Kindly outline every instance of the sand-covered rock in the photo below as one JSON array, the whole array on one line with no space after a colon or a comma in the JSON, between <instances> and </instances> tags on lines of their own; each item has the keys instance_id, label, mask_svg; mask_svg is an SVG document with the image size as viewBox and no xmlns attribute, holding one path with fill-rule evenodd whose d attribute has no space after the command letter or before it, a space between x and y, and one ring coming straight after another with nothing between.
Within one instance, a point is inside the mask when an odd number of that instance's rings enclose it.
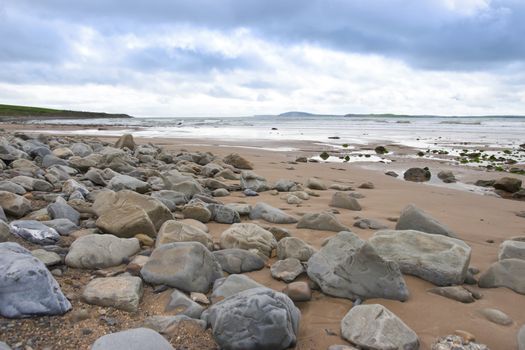
<instances>
[{"instance_id":1,"label":"sand-covered rock","mask_svg":"<svg viewBox=\"0 0 525 350\"><path fill-rule=\"evenodd\" d=\"M462 284L465 279L470 260L471 248L461 240L441 235L432 234L411 230L383 230L375 233L369 242L382 257L397 263L403 273L417 276L439 286Z\"/></svg>"},{"instance_id":2,"label":"sand-covered rock","mask_svg":"<svg viewBox=\"0 0 525 350\"><path fill-rule=\"evenodd\" d=\"M273 207L268 204L262 202L258 202L252 209L249 215L251 220L263 219L268 222L278 224L289 224L298 222L297 218L294 217L277 208Z\"/></svg>"},{"instance_id":3,"label":"sand-covered rock","mask_svg":"<svg viewBox=\"0 0 525 350\"><path fill-rule=\"evenodd\" d=\"M231 274L236 274L240 273L253 271L262 269L265 265L265 261L258 255L251 252L247 250L235 248L225 249L213 252L213 256L214 255L224 271Z\"/></svg>"},{"instance_id":4,"label":"sand-covered rock","mask_svg":"<svg viewBox=\"0 0 525 350\"><path fill-rule=\"evenodd\" d=\"M506 287L520 294L525 294L525 260L519 259L505 259L492 264L488 269L482 273L479 279L478 285L483 288Z\"/></svg>"},{"instance_id":5,"label":"sand-covered rock","mask_svg":"<svg viewBox=\"0 0 525 350\"><path fill-rule=\"evenodd\" d=\"M129 312L133 312L137 311L143 292L143 286L141 278L132 276L116 276L118 277L97 278L90 281L85 288L82 294L82 297L84 301L90 304L102 306L111 307Z\"/></svg>"},{"instance_id":6,"label":"sand-covered rock","mask_svg":"<svg viewBox=\"0 0 525 350\"><path fill-rule=\"evenodd\" d=\"M18 318L42 315L61 315L71 309L71 304L62 293L60 287L46 267L41 261L32 256L31 252L16 243L6 242L0 244L0 315L9 318Z\"/></svg>"},{"instance_id":7,"label":"sand-covered rock","mask_svg":"<svg viewBox=\"0 0 525 350\"><path fill-rule=\"evenodd\" d=\"M272 233L255 224L249 223L238 223L233 225L222 233L220 239L220 244L222 248L237 248L249 250L250 249L256 249L266 256L270 256L272 250L276 248L277 242Z\"/></svg>"},{"instance_id":8,"label":"sand-covered rock","mask_svg":"<svg viewBox=\"0 0 525 350\"><path fill-rule=\"evenodd\" d=\"M414 230L434 234L438 234L452 237L456 237L456 235L453 231L443 224L439 222L427 213L411 204L403 209L396 225L396 230Z\"/></svg>"},{"instance_id":9,"label":"sand-covered rock","mask_svg":"<svg viewBox=\"0 0 525 350\"><path fill-rule=\"evenodd\" d=\"M349 231L349 228L341 223L340 222L335 215L327 212L322 212L320 213L310 213L303 215L297 224L297 228L304 228L316 230L337 232L344 231Z\"/></svg>"},{"instance_id":10,"label":"sand-covered rock","mask_svg":"<svg viewBox=\"0 0 525 350\"><path fill-rule=\"evenodd\" d=\"M135 328L104 335L96 340L92 345L91 350L142 350L146 349L165 350L174 350L170 343L161 335L153 330L148 328Z\"/></svg>"},{"instance_id":11,"label":"sand-covered rock","mask_svg":"<svg viewBox=\"0 0 525 350\"><path fill-rule=\"evenodd\" d=\"M223 274L220 265L210 251L203 244L196 242L177 242L162 245L154 250L145 266L141 270L141 274L146 282L153 284L164 284L185 291L190 292L194 291L206 293L210 288L211 284Z\"/></svg>"},{"instance_id":12,"label":"sand-covered rock","mask_svg":"<svg viewBox=\"0 0 525 350\"><path fill-rule=\"evenodd\" d=\"M263 350L275 350L286 349L296 344L300 318L300 313L288 296L267 288L256 288L241 292L213 305L203 313L202 317L212 329L214 338L221 348L235 350L248 350L252 349Z\"/></svg>"},{"instance_id":13,"label":"sand-covered rock","mask_svg":"<svg viewBox=\"0 0 525 350\"><path fill-rule=\"evenodd\" d=\"M372 350L389 350L393 349L414 350L419 349L419 339L415 332L411 329L399 318L384 306L377 304L372 304L368 305L360 305L352 307L341 322L341 333L343 338L360 347Z\"/></svg>"},{"instance_id":14,"label":"sand-covered rock","mask_svg":"<svg viewBox=\"0 0 525 350\"><path fill-rule=\"evenodd\" d=\"M321 290L326 294L355 300L356 299L382 298L400 300L408 300L408 290L398 265L394 262L383 260L371 245L361 239L351 232L340 232L325 243L323 247L309 259L307 271L309 277L320 286Z\"/></svg>"},{"instance_id":15,"label":"sand-covered rock","mask_svg":"<svg viewBox=\"0 0 525 350\"><path fill-rule=\"evenodd\" d=\"M213 241L211 236L207 233L196 227L183 222L172 220L168 220L161 226L156 239L156 248L163 244L175 242L186 242L193 241L202 243L205 246L211 251L213 248Z\"/></svg>"}]
</instances>

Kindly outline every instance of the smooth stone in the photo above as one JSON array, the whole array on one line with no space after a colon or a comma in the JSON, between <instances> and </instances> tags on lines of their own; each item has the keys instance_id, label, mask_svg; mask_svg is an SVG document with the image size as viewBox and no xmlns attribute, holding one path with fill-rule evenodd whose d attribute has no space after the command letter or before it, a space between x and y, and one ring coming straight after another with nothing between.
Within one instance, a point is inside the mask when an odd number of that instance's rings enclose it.
<instances>
[{"instance_id":1,"label":"smooth stone","mask_svg":"<svg viewBox=\"0 0 525 350\"><path fill-rule=\"evenodd\" d=\"M414 205L410 204L402 210L402 211L396 225L396 230L414 230L434 234L438 234L453 237L457 235L446 226L442 224L425 212Z\"/></svg>"},{"instance_id":2,"label":"smooth stone","mask_svg":"<svg viewBox=\"0 0 525 350\"><path fill-rule=\"evenodd\" d=\"M312 255L316 252L315 249L300 239L295 237L286 237L278 241L277 248L277 257L281 260L289 258L294 258L305 262L309 260Z\"/></svg>"},{"instance_id":3,"label":"smooth stone","mask_svg":"<svg viewBox=\"0 0 525 350\"><path fill-rule=\"evenodd\" d=\"M362 209L361 206L357 200L349 195L348 193L344 192L335 192L332 197L330 204L330 206L334 207L347 209L355 211L359 211Z\"/></svg>"},{"instance_id":4,"label":"smooth stone","mask_svg":"<svg viewBox=\"0 0 525 350\"><path fill-rule=\"evenodd\" d=\"M25 188L20 185L10 181L0 181L0 191L10 192L19 195L23 195L27 192Z\"/></svg>"},{"instance_id":5,"label":"smooth stone","mask_svg":"<svg viewBox=\"0 0 525 350\"><path fill-rule=\"evenodd\" d=\"M342 224L333 214L326 212L320 213L307 213L301 218L297 224L297 228L304 228L316 230L329 231L337 232L344 231L349 231L349 228Z\"/></svg>"},{"instance_id":6,"label":"smooth stone","mask_svg":"<svg viewBox=\"0 0 525 350\"><path fill-rule=\"evenodd\" d=\"M302 200L298 197L292 194L291 194L286 197L286 202L289 204L294 205L298 205L302 203Z\"/></svg>"},{"instance_id":7,"label":"smooth stone","mask_svg":"<svg viewBox=\"0 0 525 350\"><path fill-rule=\"evenodd\" d=\"M71 309L71 304L62 293L59 285L42 262L33 256L31 252L16 243L6 242L0 244L0 315L7 318L19 318L43 315L61 315Z\"/></svg>"},{"instance_id":8,"label":"smooth stone","mask_svg":"<svg viewBox=\"0 0 525 350\"><path fill-rule=\"evenodd\" d=\"M406 301L409 295L407 287L397 263L385 260L380 256L371 245L352 233L343 231L326 241L322 248L309 259L307 273L311 280L318 284L325 294L354 300L359 299L382 298Z\"/></svg>"},{"instance_id":9,"label":"smooth stone","mask_svg":"<svg viewBox=\"0 0 525 350\"><path fill-rule=\"evenodd\" d=\"M513 321L508 315L501 311L497 309L491 308L485 308L478 311L483 316L488 320L493 323L505 326L512 325Z\"/></svg>"},{"instance_id":10,"label":"smooth stone","mask_svg":"<svg viewBox=\"0 0 525 350\"><path fill-rule=\"evenodd\" d=\"M60 239L60 235L56 230L52 228L47 226L40 222L35 220L18 220L10 222L10 229L13 234L28 241L36 244L45 245L51 245L56 243Z\"/></svg>"},{"instance_id":11,"label":"smooth stone","mask_svg":"<svg viewBox=\"0 0 525 350\"><path fill-rule=\"evenodd\" d=\"M287 284L285 288L281 291L285 294L294 302L302 302L311 300L312 296L312 292L309 285L305 282L300 281L298 282L294 282Z\"/></svg>"},{"instance_id":12,"label":"smooth stone","mask_svg":"<svg viewBox=\"0 0 525 350\"><path fill-rule=\"evenodd\" d=\"M252 209L249 215L251 220L263 219L264 220L271 223L282 224L287 224L296 223L299 221L294 217L277 208L272 207L268 204L262 202L258 202Z\"/></svg>"},{"instance_id":13,"label":"smooth stone","mask_svg":"<svg viewBox=\"0 0 525 350\"><path fill-rule=\"evenodd\" d=\"M383 230L375 233L368 241L382 257L397 263L403 273L417 276L439 286L462 284L465 279L470 261L471 249L466 243L461 240L441 235L432 234L411 230Z\"/></svg>"},{"instance_id":14,"label":"smooth stone","mask_svg":"<svg viewBox=\"0 0 525 350\"><path fill-rule=\"evenodd\" d=\"M156 191L151 193L151 197L156 199L163 203L167 207L172 211L176 210L177 206L186 204L188 201L187 197L184 193L171 190L162 190Z\"/></svg>"},{"instance_id":15,"label":"smooth stone","mask_svg":"<svg viewBox=\"0 0 525 350\"><path fill-rule=\"evenodd\" d=\"M83 300L89 304L110 307L130 312L136 312L138 308L143 292L143 284L141 278L132 276L116 276L118 277L97 278L90 281L85 288L82 294Z\"/></svg>"},{"instance_id":16,"label":"smooth stone","mask_svg":"<svg viewBox=\"0 0 525 350\"><path fill-rule=\"evenodd\" d=\"M356 346L372 350L389 350L393 349L414 350L419 349L420 344L416 333L411 329L399 318L384 306L377 304L371 304L369 305L360 305L352 307L341 321L341 334L343 338L349 341Z\"/></svg>"},{"instance_id":17,"label":"smooth stone","mask_svg":"<svg viewBox=\"0 0 525 350\"><path fill-rule=\"evenodd\" d=\"M296 186L296 182L292 180L286 179L278 179L274 185L274 189L275 189L280 192L290 192L291 189L295 186Z\"/></svg>"},{"instance_id":18,"label":"smooth stone","mask_svg":"<svg viewBox=\"0 0 525 350\"><path fill-rule=\"evenodd\" d=\"M446 298L454 300L463 303L472 303L476 300L470 291L466 289L461 286L448 286L444 287L438 287L427 290L431 293L442 296Z\"/></svg>"},{"instance_id":19,"label":"smooth stone","mask_svg":"<svg viewBox=\"0 0 525 350\"><path fill-rule=\"evenodd\" d=\"M256 282L247 276L239 274L232 274L227 277L216 280L213 286L213 291L211 297L212 302L214 303L224 299L248 289L263 287L264 286Z\"/></svg>"},{"instance_id":20,"label":"smooth stone","mask_svg":"<svg viewBox=\"0 0 525 350\"><path fill-rule=\"evenodd\" d=\"M69 251L65 259L66 264L71 267L87 269L106 268L122 264L126 259L135 254L140 250L140 246L139 241L135 238L126 239L106 234L89 234L79 238L72 243Z\"/></svg>"},{"instance_id":21,"label":"smooth stone","mask_svg":"<svg viewBox=\"0 0 525 350\"><path fill-rule=\"evenodd\" d=\"M136 328L105 335L97 339L92 345L91 350L143 350L147 349L164 350L174 350L170 343L161 335L153 330L148 328Z\"/></svg>"},{"instance_id":22,"label":"smooth stone","mask_svg":"<svg viewBox=\"0 0 525 350\"><path fill-rule=\"evenodd\" d=\"M203 313L202 317L212 329L214 338L221 348L235 350L277 350L286 349L296 344L301 313L295 306L290 298L282 293L264 287L245 290L211 306Z\"/></svg>"},{"instance_id":23,"label":"smooth stone","mask_svg":"<svg viewBox=\"0 0 525 350\"><path fill-rule=\"evenodd\" d=\"M502 287L506 287L520 294L525 294L525 260L517 259L505 259L492 264L486 271L482 273L479 279L478 285L483 288Z\"/></svg>"},{"instance_id":24,"label":"smooth stone","mask_svg":"<svg viewBox=\"0 0 525 350\"><path fill-rule=\"evenodd\" d=\"M223 249L230 248L237 248L249 250L250 249L256 249L266 256L270 256L272 251L277 246L277 242L272 233L255 224L249 223L236 223L222 233L220 239L220 244Z\"/></svg>"},{"instance_id":25,"label":"smooth stone","mask_svg":"<svg viewBox=\"0 0 525 350\"><path fill-rule=\"evenodd\" d=\"M215 197L225 197L230 195L230 193L227 189L223 188L218 188L212 192L212 196Z\"/></svg>"},{"instance_id":26,"label":"smooth stone","mask_svg":"<svg viewBox=\"0 0 525 350\"><path fill-rule=\"evenodd\" d=\"M225 205L225 206L234 210L241 216L245 216L250 214L252 209L252 206L248 204L240 203L229 203Z\"/></svg>"},{"instance_id":27,"label":"smooth stone","mask_svg":"<svg viewBox=\"0 0 525 350\"><path fill-rule=\"evenodd\" d=\"M506 240L501 244L498 256L498 260L511 259L518 259L525 260L525 241L510 240Z\"/></svg>"},{"instance_id":28,"label":"smooth stone","mask_svg":"<svg viewBox=\"0 0 525 350\"><path fill-rule=\"evenodd\" d=\"M224 271L231 274L236 274L258 270L262 269L265 265L265 261L260 257L256 254L252 253L247 250L235 248L231 248L212 252L213 254L221 266Z\"/></svg>"},{"instance_id":29,"label":"smooth stone","mask_svg":"<svg viewBox=\"0 0 525 350\"><path fill-rule=\"evenodd\" d=\"M197 242L177 242L162 245L154 250L151 255L149 260L141 270L141 275L146 282L153 284L164 284L188 292L208 292L212 283L223 275L220 265L211 252L203 245Z\"/></svg>"},{"instance_id":30,"label":"smooth stone","mask_svg":"<svg viewBox=\"0 0 525 350\"><path fill-rule=\"evenodd\" d=\"M315 190L327 190L328 186L321 181L321 180L314 178L311 178L307 179L305 186L310 189Z\"/></svg>"},{"instance_id":31,"label":"smooth stone","mask_svg":"<svg viewBox=\"0 0 525 350\"><path fill-rule=\"evenodd\" d=\"M188 218L196 220L201 222L206 223L210 221L212 217L212 213L211 212L204 203L191 203L191 202L184 206L182 213L184 218Z\"/></svg>"},{"instance_id":32,"label":"smooth stone","mask_svg":"<svg viewBox=\"0 0 525 350\"><path fill-rule=\"evenodd\" d=\"M10 238L11 234L9 225L2 220L1 218L0 220L0 243L7 241Z\"/></svg>"},{"instance_id":33,"label":"smooth stone","mask_svg":"<svg viewBox=\"0 0 525 350\"><path fill-rule=\"evenodd\" d=\"M3 209L6 214L14 217L19 218L25 215L31 211L31 202L25 198L16 194L9 192L4 191L0 191L0 205Z\"/></svg>"},{"instance_id":34,"label":"smooth stone","mask_svg":"<svg viewBox=\"0 0 525 350\"><path fill-rule=\"evenodd\" d=\"M79 225L80 223L80 213L64 201L58 200L62 197L58 197L56 202L48 205L47 209L49 214L52 219L67 219L74 223L74 224Z\"/></svg>"},{"instance_id":35,"label":"smooth stone","mask_svg":"<svg viewBox=\"0 0 525 350\"><path fill-rule=\"evenodd\" d=\"M158 247L164 244L175 242L187 242L192 241L199 242L206 246L210 251L213 250L213 241L211 235L194 226L188 224L180 221L168 220L161 227L157 236L155 246Z\"/></svg>"},{"instance_id":36,"label":"smooth stone","mask_svg":"<svg viewBox=\"0 0 525 350\"><path fill-rule=\"evenodd\" d=\"M32 252L30 253L35 257L41 261L47 266L51 266L59 264L62 262L62 258L57 253L44 250L45 249L38 249L30 251Z\"/></svg>"},{"instance_id":37,"label":"smooth stone","mask_svg":"<svg viewBox=\"0 0 525 350\"><path fill-rule=\"evenodd\" d=\"M178 290L174 290L170 295L169 301L167 303L164 310L166 312L174 313L178 315L185 315L192 318L199 318L204 310L204 308L200 305L194 301L182 292Z\"/></svg>"},{"instance_id":38,"label":"smooth stone","mask_svg":"<svg viewBox=\"0 0 525 350\"><path fill-rule=\"evenodd\" d=\"M289 283L296 279L297 277L305 271L303 266L299 260L294 258L288 258L283 260L279 260L272 264L270 271L273 278Z\"/></svg>"}]
</instances>

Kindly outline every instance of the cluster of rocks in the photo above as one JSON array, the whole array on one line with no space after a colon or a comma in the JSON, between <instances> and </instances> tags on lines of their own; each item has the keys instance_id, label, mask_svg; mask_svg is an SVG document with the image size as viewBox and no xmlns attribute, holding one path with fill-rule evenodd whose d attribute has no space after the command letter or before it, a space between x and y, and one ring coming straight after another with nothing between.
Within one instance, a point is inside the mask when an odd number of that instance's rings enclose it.
<instances>
[{"instance_id":1,"label":"cluster of rocks","mask_svg":"<svg viewBox=\"0 0 525 350\"><path fill-rule=\"evenodd\" d=\"M210 328L218 347L226 349L284 349L296 345L301 313L295 304L311 300L313 287L330 296L352 299L355 305L341 321L341 336L357 347L380 349L419 349L419 337L392 312L378 304L358 304L373 297L407 301L411 295L403 276L409 274L431 282L439 288L459 288L473 276L469 271L471 248L450 229L414 205L407 206L401 213L394 230L386 230L387 226L371 219L360 219L355 226L379 230L368 240L360 239L333 214L339 210L361 211L360 194L342 185L328 186L318 178L310 178L303 184L282 178L273 184L253 171L253 164L236 153L221 159L210 153L168 152L154 145L136 145L131 135L123 135L114 146L99 140L20 135L0 137L0 303L0 315L9 318L21 318L45 315L63 315L73 307L56 280L70 269L78 269L94 276L82 289L82 302L132 313L139 311L146 288L154 288L164 300L164 312L147 318L141 327L102 336L92 344L92 349L172 349L169 339L174 335L174 326L181 322L191 322L200 329ZM480 287L505 286L525 295L525 240L518 238L502 243L498 262L480 275ZM218 199L237 191L252 196L264 191L284 192L287 204L296 204L329 189L334 191L327 210L295 216L263 202L225 204ZM266 224L294 225L298 229L330 231L335 233L318 250L281 227L273 227ZM269 267L270 276L287 284L281 292L268 288L242 274ZM499 310L481 310L489 321L507 325L513 323ZM216 241L208 231L208 221L229 225ZM126 267L105 276L100 271L118 266ZM446 297L447 289L432 292ZM366 183L361 188L372 189L374 184Z\"/></svg>"},{"instance_id":2,"label":"cluster of rocks","mask_svg":"<svg viewBox=\"0 0 525 350\"><path fill-rule=\"evenodd\" d=\"M476 186L485 187L493 187L496 191L500 195L505 198L509 197L513 199L521 200L525 200L525 188L522 187L522 180L517 178L509 177L503 177L497 180L477 180L475 183Z\"/></svg>"}]
</instances>

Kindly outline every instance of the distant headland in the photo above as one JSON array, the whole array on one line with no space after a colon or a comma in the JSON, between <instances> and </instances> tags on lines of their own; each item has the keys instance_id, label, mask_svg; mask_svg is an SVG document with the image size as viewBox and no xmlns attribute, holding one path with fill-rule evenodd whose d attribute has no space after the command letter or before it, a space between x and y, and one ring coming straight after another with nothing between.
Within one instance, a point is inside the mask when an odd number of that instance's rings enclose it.
<instances>
[{"instance_id":1,"label":"distant headland","mask_svg":"<svg viewBox=\"0 0 525 350\"><path fill-rule=\"evenodd\" d=\"M132 118L132 116L125 114L114 114L99 112L72 111L68 110L62 110L45 108L13 105L0 104L0 121L14 121L22 119L30 120L33 119L71 119L88 118L92 119L101 118Z\"/></svg>"}]
</instances>

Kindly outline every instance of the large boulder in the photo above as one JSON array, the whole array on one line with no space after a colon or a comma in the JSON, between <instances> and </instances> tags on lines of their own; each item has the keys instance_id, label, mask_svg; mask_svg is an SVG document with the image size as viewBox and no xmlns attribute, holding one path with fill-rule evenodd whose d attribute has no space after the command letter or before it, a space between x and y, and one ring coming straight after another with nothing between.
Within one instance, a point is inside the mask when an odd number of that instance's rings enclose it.
<instances>
[{"instance_id":1,"label":"large boulder","mask_svg":"<svg viewBox=\"0 0 525 350\"><path fill-rule=\"evenodd\" d=\"M240 273L253 271L262 269L265 265L265 261L258 255L249 251L243 249L233 248L230 249L226 249L215 251L214 250L213 254L221 266L224 271L231 274L236 274Z\"/></svg>"},{"instance_id":2,"label":"large boulder","mask_svg":"<svg viewBox=\"0 0 525 350\"><path fill-rule=\"evenodd\" d=\"M139 303L143 293L143 284L141 278L133 276L116 276L118 277L97 278L90 281L83 291L82 298L89 304L110 307L130 312L136 312L138 309Z\"/></svg>"},{"instance_id":3,"label":"large boulder","mask_svg":"<svg viewBox=\"0 0 525 350\"><path fill-rule=\"evenodd\" d=\"M0 207L2 207L6 214L14 217L19 218L25 215L31 211L31 202L25 198L16 194L9 192L4 191L0 191Z\"/></svg>"},{"instance_id":4,"label":"large boulder","mask_svg":"<svg viewBox=\"0 0 525 350\"><path fill-rule=\"evenodd\" d=\"M221 248L237 248L249 250L250 249L256 249L266 256L270 256L272 250L276 248L277 242L273 234L257 225L250 223L238 223L233 225L221 234L220 241Z\"/></svg>"},{"instance_id":5,"label":"large boulder","mask_svg":"<svg viewBox=\"0 0 525 350\"><path fill-rule=\"evenodd\" d=\"M97 339L92 345L91 350L143 350L147 349L164 350L174 350L170 343L161 335L152 329L146 328L136 328L134 329L130 329L115 333L107 334Z\"/></svg>"},{"instance_id":6,"label":"large boulder","mask_svg":"<svg viewBox=\"0 0 525 350\"><path fill-rule=\"evenodd\" d=\"M456 237L456 234L446 226L442 224L425 212L414 205L410 204L403 209L396 225L396 230L414 230L434 234L438 234L452 237Z\"/></svg>"},{"instance_id":7,"label":"large boulder","mask_svg":"<svg viewBox=\"0 0 525 350\"><path fill-rule=\"evenodd\" d=\"M506 287L520 294L525 294L525 260L519 259L505 259L492 264L487 271L483 272L479 279L478 285L483 288L502 287Z\"/></svg>"},{"instance_id":8,"label":"large boulder","mask_svg":"<svg viewBox=\"0 0 525 350\"><path fill-rule=\"evenodd\" d=\"M252 349L263 350L275 350L286 349L295 345L300 321L300 311L295 306L290 298L282 293L276 292L267 288L256 288L241 292L213 305L203 313L202 319L211 326L214 338L221 348L235 350L248 350Z\"/></svg>"},{"instance_id":9,"label":"large boulder","mask_svg":"<svg viewBox=\"0 0 525 350\"><path fill-rule=\"evenodd\" d=\"M418 337L415 332L411 329L399 318L384 306L377 304L353 306L341 321L341 336L360 348L374 350L391 350L396 349L411 350L415 350L419 349L419 342Z\"/></svg>"},{"instance_id":10,"label":"large boulder","mask_svg":"<svg viewBox=\"0 0 525 350\"><path fill-rule=\"evenodd\" d=\"M430 180L431 176L431 172L426 168L420 168L414 167L407 170L406 170L404 174L404 178L406 181L419 182L425 182Z\"/></svg>"},{"instance_id":11,"label":"large boulder","mask_svg":"<svg viewBox=\"0 0 525 350\"><path fill-rule=\"evenodd\" d=\"M234 154L230 154L223 159L223 163L231 165L238 169L252 170L254 168L253 167L252 163L236 153L232 153Z\"/></svg>"},{"instance_id":12,"label":"large boulder","mask_svg":"<svg viewBox=\"0 0 525 350\"><path fill-rule=\"evenodd\" d=\"M394 261L399 264L400 268L403 273L417 276L439 286L462 284L465 279L470 260L471 248L461 240L441 235L430 234L412 230L397 231L393 230L383 230L376 233L368 241L383 258Z\"/></svg>"},{"instance_id":13,"label":"large boulder","mask_svg":"<svg viewBox=\"0 0 525 350\"><path fill-rule=\"evenodd\" d=\"M316 230L329 231L337 232L344 231L349 231L349 228L341 223L339 221L335 215L327 212L322 212L320 213L310 213L306 214L301 218L297 224L297 228L304 228Z\"/></svg>"},{"instance_id":14,"label":"large boulder","mask_svg":"<svg viewBox=\"0 0 525 350\"><path fill-rule=\"evenodd\" d=\"M60 235L56 230L52 228L47 226L40 222L35 220L17 220L10 223L10 229L13 234L28 241L36 244L45 245L51 245L56 243L60 239Z\"/></svg>"},{"instance_id":15,"label":"large boulder","mask_svg":"<svg viewBox=\"0 0 525 350\"><path fill-rule=\"evenodd\" d=\"M277 247L277 257L282 260L289 258L295 258L301 261L308 261L313 254L315 253L315 249L300 239L295 237L285 237L278 242Z\"/></svg>"},{"instance_id":16,"label":"large boulder","mask_svg":"<svg viewBox=\"0 0 525 350\"><path fill-rule=\"evenodd\" d=\"M134 238L126 239L107 234L89 234L79 238L73 242L65 259L66 264L71 267L89 269L105 268L119 265L123 263L126 259L135 254L140 250L140 245L138 239Z\"/></svg>"},{"instance_id":17,"label":"large boulder","mask_svg":"<svg viewBox=\"0 0 525 350\"><path fill-rule=\"evenodd\" d=\"M253 220L262 219L269 222L279 224L287 224L296 223L299 221L294 217L277 208L272 207L268 204L259 201L251 211L249 215L250 219Z\"/></svg>"},{"instance_id":18,"label":"large boulder","mask_svg":"<svg viewBox=\"0 0 525 350\"><path fill-rule=\"evenodd\" d=\"M16 243L6 242L0 244L0 315L9 318L18 318L35 316L40 315L61 315L71 309L71 304L62 293L60 287L56 281L43 263L32 255L31 252Z\"/></svg>"},{"instance_id":19,"label":"large boulder","mask_svg":"<svg viewBox=\"0 0 525 350\"><path fill-rule=\"evenodd\" d=\"M382 298L399 300L403 301L408 299L408 290L398 265L394 262L385 260L380 256L370 244L362 240L353 233L342 231L327 241L322 248L309 259L307 271L309 277L320 286L321 290L326 294L338 297L348 298L353 300L357 299Z\"/></svg>"},{"instance_id":20,"label":"large boulder","mask_svg":"<svg viewBox=\"0 0 525 350\"><path fill-rule=\"evenodd\" d=\"M233 295L249 289L263 287L263 286L245 275L239 274L232 274L227 277L218 279L214 282L213 291L211 297L212 302L220 301Z\"/></svg>"},{"instance_id":21,"label":"large boulder","mask_svg":"<svg viewBox=\"0 0 525 350\"><path fill-rule=\"evenodd\" d=\"M502 190L510 193L514 193L519 191L521 187L522 183L522 180L515 178L508 177L504 177L499 179L493 184L494 188Z\"/></svg>"},{"instance_id":22,"label":"large boulder","mask_svg":"<svg viewBox=\"0 0 525 350\"><path fill-rule=\"evenodd\" d=\"M141 270L141 274L146 282L153 284L163 284L189 292L201 292L206 293L210 288L211 284L223 274L220 265L210 251L203 244L196 242L178 242L161 245L153 251L148 261Z\"/></svg>"},{"instance_id":23,"label":"large boulder","mask_svg":"<svg viewBox=\"0 0 525 350\"><path fill-rule=\"evenodd\" d=\"M332 197L330 204L330 206L334 207L347 209L355 211L359 211L362 209L361 206L357 200L357 199L353 198L349 193L345 192L335 192Z\"/></svg>"},{"instance_id":24,"label":"large boulder","mask_svg":"<svg viewBox=\"0 0 525 350\"><path fill-rule=\"evenodd\" d=\"M213 250L213 241L211 236L207 233L196 227L183 222L172 220L168 220L161 226L156 239L156 248L163 244L175 242L188 242L190 241L199 242L206 246L210 251Z\"/></svg>"},{"instance_id":25,"label":"large boulder","mask_svg":"<svg viewBox=\"0 0 525 350\"><path fill-rule=\"evenodd\" d=\"M510 259L515 259L513 258L525 260L525 241L511 240L505 240L500 246L498 258L499 260Z\"/></svg>"},{"instance_id":26,"label":"large boulder","mask_svg":"<svg viewBox=\"0 0 525 350\"><path fill-rule=\"evenodd\" d=\"M132 135L130 134L123 134L117 141L115 145L115 148L127 148L131 150L135 150L136 146Z\"/></svg>"}]
</instances>

